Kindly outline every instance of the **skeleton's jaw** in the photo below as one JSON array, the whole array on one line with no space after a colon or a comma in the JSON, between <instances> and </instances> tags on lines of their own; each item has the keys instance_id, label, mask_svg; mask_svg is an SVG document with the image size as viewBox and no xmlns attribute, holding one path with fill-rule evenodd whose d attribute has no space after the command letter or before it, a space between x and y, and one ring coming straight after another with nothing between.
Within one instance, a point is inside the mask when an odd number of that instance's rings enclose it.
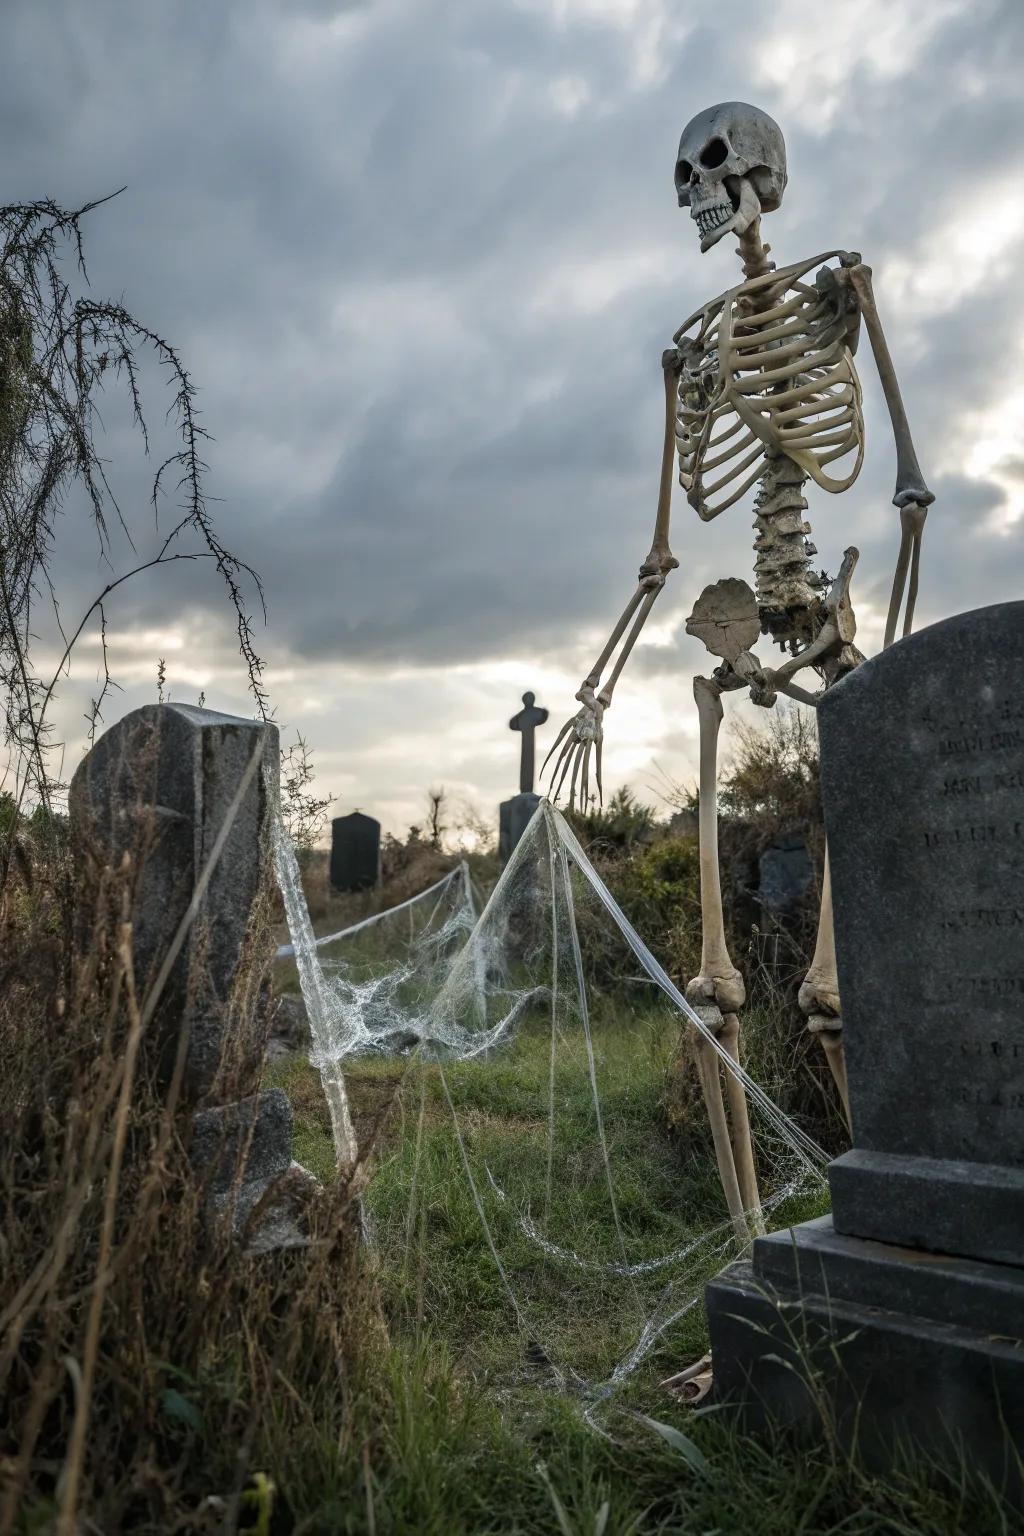
<instances>
[{"instance_id":1,"label":"skeleton's jaw","mask_svg":"<svg viewBox=\"0 0 1024 1536\"><path fill-rule=\"evenodd\" d=\"M738 184L738 192L733 195L724 183L719 185L720 196L709 200L691 201L691 217L697 225L701 240L700 249L704 254L730 232L741 236L761 213L761 205L753 185L746 176L730 179Z\"/></svg>"}]
</instances>

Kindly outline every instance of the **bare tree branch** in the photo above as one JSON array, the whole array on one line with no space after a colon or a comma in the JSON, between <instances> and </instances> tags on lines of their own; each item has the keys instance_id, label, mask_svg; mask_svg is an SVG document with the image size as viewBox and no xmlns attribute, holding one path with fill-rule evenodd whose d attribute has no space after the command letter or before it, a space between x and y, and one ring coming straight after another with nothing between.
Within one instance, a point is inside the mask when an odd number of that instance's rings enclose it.
<instances>
[{"instance_id":1,"label":"bare tree branch","mask_svg":"<svg viewBox=\"0 0 1024 1536\"><path fill-rule=\"evenodd\" d=\"M88 283L81 219L110 199L100 198L71 211L48 199L0 206L0 685L5 743L20 790L50 807L48 708L86 625L98 619L103 666L102 689L87 718L94 733L102 704L113 686L107 646L107 599L127 581L145 571L181 560L211 559L225 585L234 613L239 647L259 716L267 718L267 696L244 587L251 581L265 618L264 590L256 573L222 544L209 513L203 444L212 439L198 418L195 386L176 349L119 304L73 293L62 264L69 248L81 281ZM156 556L112 577L67 638L50 569L58 514L75 484L86 493L102 554L111 566L110 517L117 519L133 551L135 533L123 513L95 444L99 396L111 378L125 385L146 456L151 445L143 408L139 362L148 353L166 369L172 397L167 413L177 432L180 446L155 469L150 496L159 527L159 505L170 471L175 471L179 516ZM59 664L48 684L35 674L31 661L33 606L45 594L65 647ZM0 849L0 886L6 874L7 857Z\"/></svg>"}]
</instances>

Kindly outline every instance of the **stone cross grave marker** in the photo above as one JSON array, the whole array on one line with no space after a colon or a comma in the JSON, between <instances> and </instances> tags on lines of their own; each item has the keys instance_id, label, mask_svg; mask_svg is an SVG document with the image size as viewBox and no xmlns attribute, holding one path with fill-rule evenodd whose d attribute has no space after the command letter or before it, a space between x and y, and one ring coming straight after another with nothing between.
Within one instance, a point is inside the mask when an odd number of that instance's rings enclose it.
<instances>
[{"instance_id":1,"label":"stone cross grave marker","mask_svg":"<svg viewBox=\"0 0 1024 1536\"><path fill-rule=\"evenodd\" d=\"M534 792L535 764L535 735L537 727L548 719L548 710L535 705L535 693L528 691L522 695L523 707L509 722L510 729L521 733L520 792L499 805L499 862L503 866L507 863L540 803L540 797Z\"/></svg>"},{"instance_id":2,"label":"stone cross grave marker","mask_svg":"<svg viewBox=\"0 0 1024 1536\"><path fill-rule=\"evenodd\" d=\"M375 888L380 883L380 860L381 826L376 819L358 811L332 820L332 842L330 862L330 884L339 892L357 892Z\"/></svg>"},{"instance_id":3,"label":"stone cross grave marker","mask_svg":"<svg viewBox=\"0 0 1024 1536\"><path fill-rule=\"evenodd\" d=\"M509 723L510 729L521 733L521 754L519 787L521 793L532 793L534 789L535 767L535 734L537 727L546 722L549 714L547 709L535 706L535 693L528 691L521 696L524 708L511 718Z\"/></svg>"},{"instance_id":4,"label":"stone cross grave marker","mask_svg":"<svg viewBox=\"0 0 1024 1536\"><path fill-rule=\"evenodd\" d=\"M752 1261L731 1265L707 1290L717 1394L745 1401L749 1412L808 1427L819 1411L801 1387L794 1337L819 1367L843 1428L880 1462L910 1435L941 1456L952 1445L1024 1503L1024 1486L1007 1453L1008 1437L1024 1444L1024 601L961 614L897 643L838 683L818 705L824 810L833 881L836 940L854 1146L829 1167L833 1215L755 1240Z\"/></svg>"}]
</instances>

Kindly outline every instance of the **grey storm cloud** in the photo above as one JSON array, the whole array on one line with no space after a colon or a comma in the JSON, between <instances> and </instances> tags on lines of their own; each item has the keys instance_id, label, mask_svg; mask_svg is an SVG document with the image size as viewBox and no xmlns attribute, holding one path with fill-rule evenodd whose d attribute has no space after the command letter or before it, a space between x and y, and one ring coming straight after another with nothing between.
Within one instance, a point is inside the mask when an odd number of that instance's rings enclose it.
<instances>
[{"instance_id":1,"label":"grey storm cloud","mask_svg":"<svg viewBox=\"0 0 1024 1536\"><path fill-rule=\"evenodd\" d=\"M922 618L1018 593L1024 566L1020 541L994 525L1007 496L997 477L950 462L950 445L969 413L1004 411L1008 352L1019 362L1024 300L1016 272L994 263L960 293L955 262L935 309L900 313L885 280L902 255L926 252L942 266L941 234L971 194L988 187L994 210L978 239L1013 215L1024 147L1018 79L1024 12L1018 1L860 6L863 29L906 17L907 62L871 52L809 0L729 0L692 18L668 0L323 0L132 4L127 0L14 0L5 7L0 76L3 201L49 195L73 205L125 184L125 193L89 218L92 288L115 295L177 345L200 386L217 522L225 541L265 577L271 656L383 668L579 651L579 635L611 627L650 542L661 444L661 351L688 310L736 280L735 258L722 247L702 259L688 217L675 207L671 173L678 133L691 114L718 98L754 99L779 118L790 150L790 189L764 228L780 262L837 246L862 250L879 277L879 298L924 468L939 495L925 541ZM884 604L897 540L891 438L866 346L862 365L871 445L863 477L846 498L815 497L810 510L823 563L834 570L848 542L863 551L853 592ZM750 573L752 532L742 509L705 530L678 495L673 539L682 567L662 607L678 628L704 581ZM121 621L168 620L182 607L219 614L223 596L204 572L123 589ZM69 609L87 598L99 567L87 528L70 507L59 559ZM134 459L121 484L123 505L145 509L146 467ZM658 675L672 658L660 649L636 661L637 674ZM110 404L110 451L126 449L126 428ZM154 537L146 510L136 511L142 541ZM685 640L686 665L700 666L700 648Z\"/></svg>"}]
</instances>

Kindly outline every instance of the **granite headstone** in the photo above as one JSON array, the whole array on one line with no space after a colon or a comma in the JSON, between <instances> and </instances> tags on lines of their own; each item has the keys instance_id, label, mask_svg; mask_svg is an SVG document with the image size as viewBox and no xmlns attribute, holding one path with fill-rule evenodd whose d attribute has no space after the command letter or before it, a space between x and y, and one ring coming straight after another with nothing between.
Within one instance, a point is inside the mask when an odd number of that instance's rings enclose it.
<instances>
[{"instance_id":1,"label":"granite headstone","mask_svg":"<svg viewBox=\"0 0 1024 1536\"><path fill-rule=\"evenodd\" d=\"M1011 1448L1024 1442L1024 603L1016 601L961 615L899 642L834 685L819 705L824 812L831 859L837 952L854 1147L829 1167L833 1215L755 1240L751 1260L731 1264L707 1290L717 1398L740 1403L751 1428L766 1418L814 1433L826 1392L839 1435L885 1465L910 1441L937 1457L961 1457L1023 1504L1024 1480Z\"/></svg>"},{"instance_id":2,"label":"granite headstone","mask_svg":"<svg viewBox=\"0 0 1024 1536\"><path fill-rule=\"evenodd\" d=\"M189 906L206 862L256 752L261 756L235 811L231 827L187 936L165 986L156 1015L158 1035L164 1040L165 1069L172 1064L183 1025L189 1033L185 1086L196 1099L208 1091L221 1064L231 996L252 910L262 881L269 876L268 804L264 773L278 774L278 732L276 726L175 703L138 708L106 731L76 770L68 796L72 827L105 860L116 864L125 851L142 855L133 911L133 955L140 997L152 981ZM254 1082L262 1051L255 1041L248 1061L236 1064ZM251 1083L235 1084L244 1093Z\"/></svg>"},{"instance_id":3,"label":"granite headstone","mask_svg":"<svg viewBox=\"0 0 1024 1536\"><path fill-rule=\"evenodd\" d=\"M763 910L774 917L785 917L792 913L806 895L814 880L814 867L805 837L801 832L781 833L760 855L758 861L758 900Z\"/></svg>"},{"instance_id":4,"label":"granite headstone","mask_svg":"<svg viewBox=\"0 0 1024 1536\"><path fill-rule=\"evenodd\" d=\"M349 893L375 889L380 881L381 826L377 819L357 811L332 821L332 840L330 862L330 884L336 891Z\"/></svg>"},{"instance_id":5,"label":"granite headstone","mask_svg":"<svg viewBox=\"0 0 1024 1536\"><path fill-rule=\"evenodd\" d=\"M211 1224L224 1214L253 1253L307 1242L300 1205L312 1177L292 1161L292 1114L283 1090L256 1093L270 1021L260 988L253 1007L234 995L260 890L270 877L270 784L279 771L277 727L171 702L146 706L127 715L100 738L77 770L68 796L72 830L84 859L115 866L127 851L137 862L132 911L132 949L138 995L145 998L195 897L200 898L154 1013L153 1038L157 1071L169 1077L183 1039L186 1043L183 1109L193 1168L205 1188ZM91 943L91 920L82 927L82 943ZM212 869L201 898L199 881ZM212 856L226 826L215 863Z\"/></svg>"},{"instance_id":6,"label":"granite headstone","mask_svg":"<svg viewBox=\"0 0 1024 1536\"><path fill-rule=\"evenodd\" d=\"M834 886L842 895L835 930L855 1147L830 1170L836 1230L910 1246L1024 1265L1024 603L1010 603L947 619L863 666L825 697L819 709L824 804Z\"/></svg>"}]
</instances>

